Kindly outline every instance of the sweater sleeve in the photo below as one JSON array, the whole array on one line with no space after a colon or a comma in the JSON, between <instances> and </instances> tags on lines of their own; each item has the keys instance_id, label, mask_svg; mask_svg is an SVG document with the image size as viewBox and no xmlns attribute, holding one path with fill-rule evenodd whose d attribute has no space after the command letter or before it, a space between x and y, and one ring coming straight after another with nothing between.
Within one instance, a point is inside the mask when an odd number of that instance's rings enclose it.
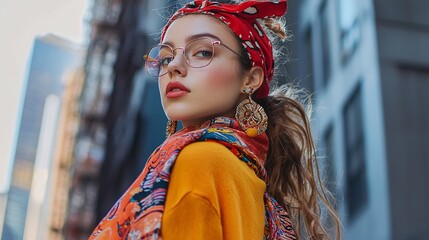
<instances>
[{"instance_id":1,"label":"sweater sleeve","mask_svg":"<svg viewBox=\"0 0 429 240\"><path fill-rule=\"evenodd\" d=\"M239 159L226 147L216 142L198 142L189 145L183 149L176 160L171 175L161 227L161 233L164 240L177 239L232 239L236 240L245 239L262 239L264 227L264 207L263 196L265 189L265 183L256 176L252 169Z\"/></svg>"}]
</instances>

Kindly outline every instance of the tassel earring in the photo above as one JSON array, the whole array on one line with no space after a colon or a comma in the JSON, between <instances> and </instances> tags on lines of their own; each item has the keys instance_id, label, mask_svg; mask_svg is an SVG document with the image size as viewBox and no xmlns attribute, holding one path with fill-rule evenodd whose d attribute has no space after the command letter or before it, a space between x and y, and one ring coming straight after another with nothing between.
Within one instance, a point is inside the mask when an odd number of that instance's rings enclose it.
<instances>
[{"instance_id":1,"label":"tassel earring","mask_svg":"<svg viewBox=\"0 0 429 240\"><path fill-rule=\"evenodd\" d=\"M177 125L177 121L169 120L168 120L166 128L166 138L170 137L172 135L176 132Z\"/></svg>"},{"instance_id":2,"label":"tassel earring","mask_svg":"<svg viewBox=\"0 0 429 240\"><path fill-rule=\"evenodd\" d=\"M237 107L235 116L240 125L247 135L251 137L255 137L263 133L267 129L268 121L268 117L264 110L261 106L251 99L251 95L254 89L250 88L248 89L243 89L242 92L248 94L248 99L243 100Z\"/></svg>"}]
</instances>

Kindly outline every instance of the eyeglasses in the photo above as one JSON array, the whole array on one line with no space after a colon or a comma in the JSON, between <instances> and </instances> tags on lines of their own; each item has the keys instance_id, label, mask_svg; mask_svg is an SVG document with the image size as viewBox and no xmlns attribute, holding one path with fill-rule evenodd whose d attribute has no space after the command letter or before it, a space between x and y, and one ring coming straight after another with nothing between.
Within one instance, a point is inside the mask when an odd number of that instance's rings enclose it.
<instances>
[{"instance_id":1,"label":"eyeglasses","mask_svg":"<svg viewBox=\"0 0 429 240\"><path fill-rule=\"evenodd\" d=\"M203 38L198 38L187 43L185 47L172 48L171 46L164 44L159 44L153 47L149 50L148 54L144 56L145 62L145 68L147 72L150 76L157 77L165 75L168 71L168 66L170 62L174 60L175 56L174 52L178 49L181 49L185 57L186 62L190 67L197 68L202 68L210 64L215 54L215 45L219 45L226 48L241 58L241 55L234 50L229 47L225 45L219 40L214 41L208 37L201 37Z\"/></svg>"}]
</instances>

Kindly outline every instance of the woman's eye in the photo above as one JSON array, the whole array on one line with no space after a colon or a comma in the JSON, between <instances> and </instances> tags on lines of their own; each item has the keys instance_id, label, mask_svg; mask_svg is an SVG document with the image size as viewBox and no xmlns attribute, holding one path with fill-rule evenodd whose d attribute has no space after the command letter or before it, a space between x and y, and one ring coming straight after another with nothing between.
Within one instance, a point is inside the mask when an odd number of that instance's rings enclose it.
<instances>
[{"instance_id":1,"label":"woman's eye","mask_svg":"<svg viewBox=\"0 0 429 240\"><path fill-rule=\"evenodd\" d=\"M205 58L210 57L212 57L213 54L211 50L206 50L202 49L197 51L196 52L193 56Z\"/></svg>"},{"instance_id":2,"label":"woman's eye","mask_svg":"<svg viewBox=\"0 0 429 240\"><path fill-rule=\"evenodd\" d=\"M164 58L160 58L159 61L160 65L168 65L173 59L173 57L162 57Z\"/></svg>"}]
</instances>

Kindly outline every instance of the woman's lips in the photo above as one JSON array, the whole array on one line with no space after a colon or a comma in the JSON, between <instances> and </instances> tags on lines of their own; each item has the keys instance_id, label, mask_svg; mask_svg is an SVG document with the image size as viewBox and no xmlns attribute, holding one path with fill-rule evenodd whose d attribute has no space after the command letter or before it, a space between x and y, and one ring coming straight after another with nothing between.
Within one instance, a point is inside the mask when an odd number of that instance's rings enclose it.
<instances>
[{"instance_id":1,"label":"woman's lips","mask_svg":"<svg viewBox=\"0 0 429 240\"><path fill-rule=\"evenodd\" d=\"M166 95L167 98L176 98L181 97L187 94L188 94L188 92L181 90L175 90L168 92Z\"/></svg>"},{"instance_id":2,"label":"woman's lips","mask_svg":"<svg viewBox=\"0 0 429 240\"><path fill-rule=\"evenodd\" d=\"M187 88L181 83L177 81L173 81L168 83L166 89L166 97L169 98L176 98L181 97L188 94L191 91Z\"/></svg>"}]
</instances>

